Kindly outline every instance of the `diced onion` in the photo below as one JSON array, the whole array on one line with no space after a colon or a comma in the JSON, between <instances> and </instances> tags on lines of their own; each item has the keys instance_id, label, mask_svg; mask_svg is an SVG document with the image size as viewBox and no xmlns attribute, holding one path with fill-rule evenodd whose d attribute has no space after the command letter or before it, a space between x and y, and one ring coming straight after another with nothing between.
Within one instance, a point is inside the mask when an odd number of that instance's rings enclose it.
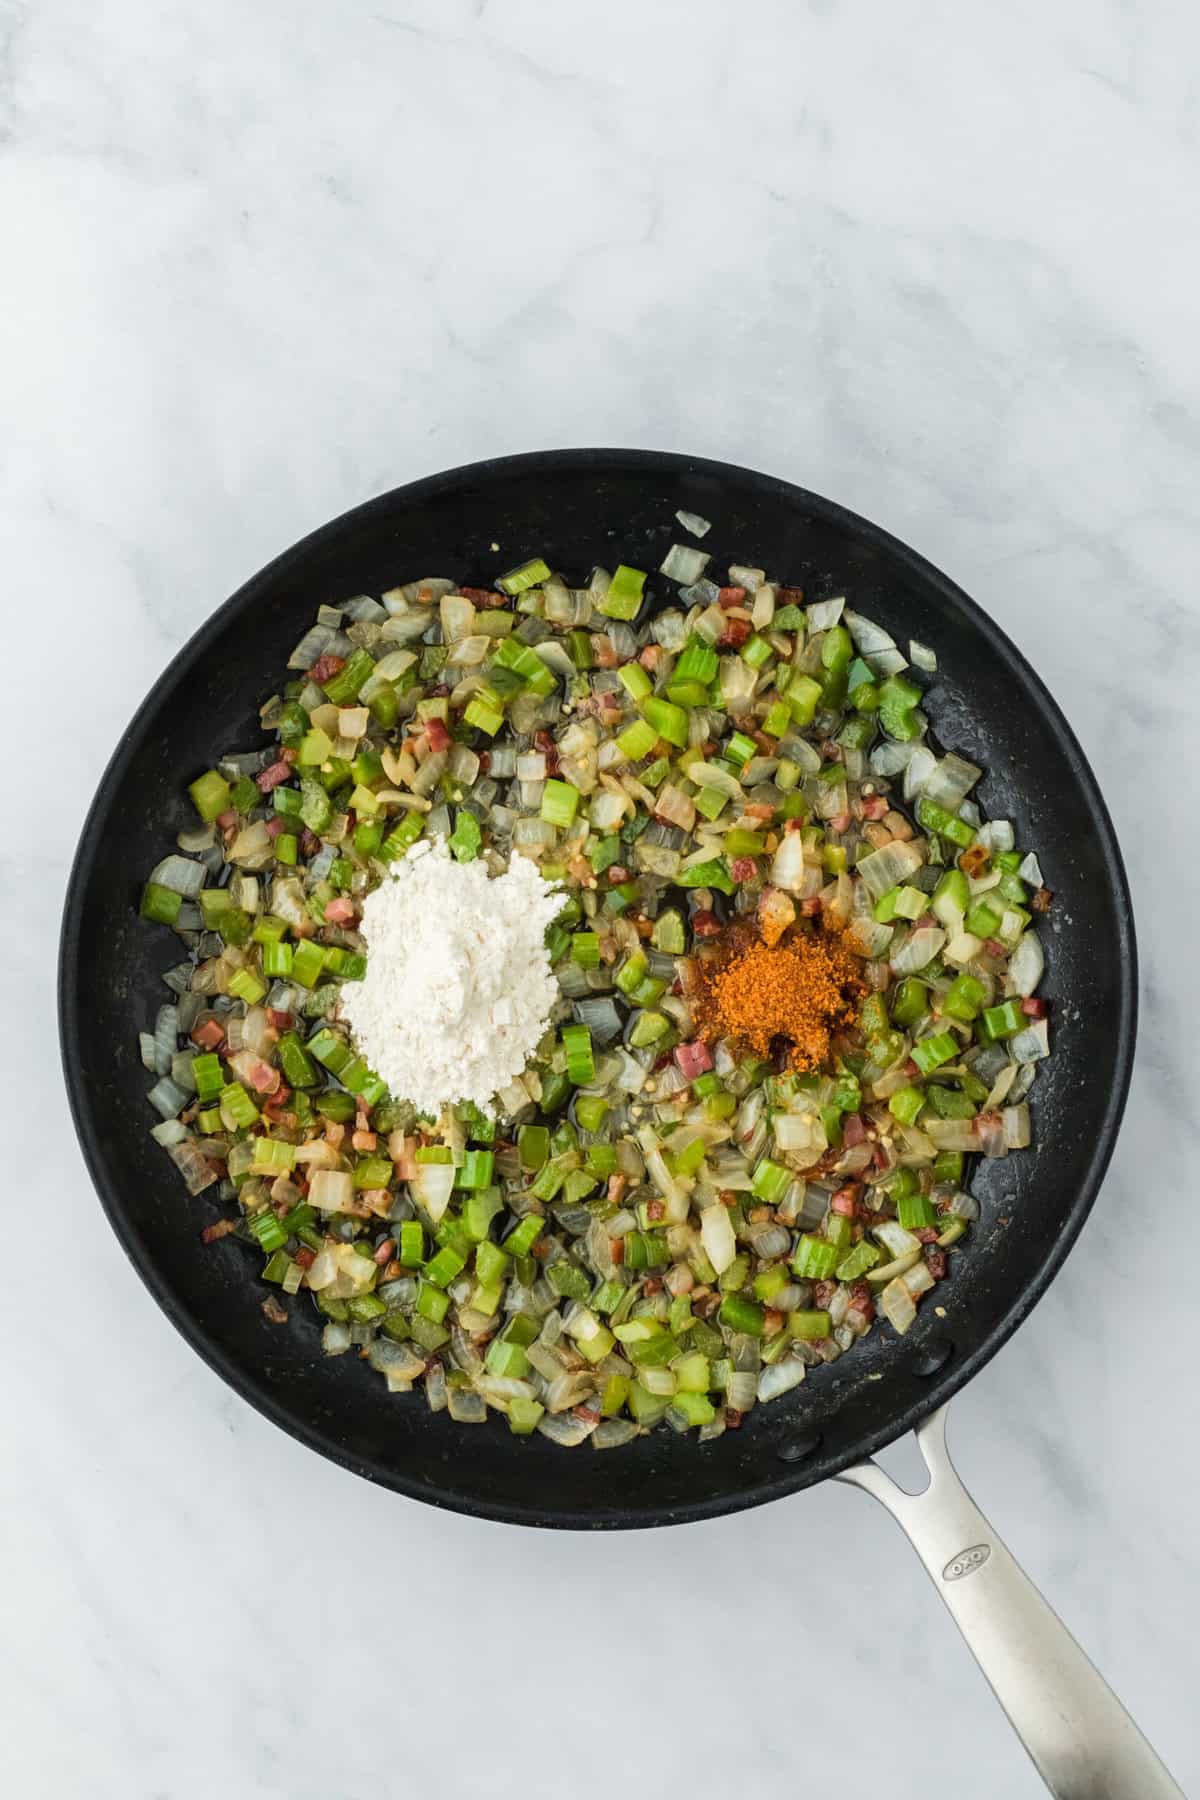
<instances>
[{"instance_id":1,"label":"diced onion","mask_svg":"<svg viewBox=\"0 0 1200 1800\"><path fill-rule=\"evenodd\" d=\"M1011 955L1006 976L1006 990L1024 998L1033 995L1044 973L1045 961L1044 952L1038 935L1033 929L1027 929L1023 933Z\"/></svg>"},{"instance_id":2,"label":"diced onion","mask_svg":"<svg viewBox=\"0 0 1200 1800\"><path fill-rule=\"evenodd\" d=\"M711 559L709 554L688 546L673 544L660 566L660 573L684 585L689 585L699 579Z\"/></svg>"}]
</instances>

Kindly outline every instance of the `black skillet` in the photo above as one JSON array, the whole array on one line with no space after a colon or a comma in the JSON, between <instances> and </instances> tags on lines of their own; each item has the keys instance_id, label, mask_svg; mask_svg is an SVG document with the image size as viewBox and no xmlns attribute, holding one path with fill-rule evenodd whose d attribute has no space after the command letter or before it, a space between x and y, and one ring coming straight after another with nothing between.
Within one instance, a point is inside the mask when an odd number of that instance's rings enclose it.
<instances>
[{"instance_id":1,"label":"black skillet","mask_svg":"<svg viewBox=\"0 0 1200 1800\"><path fill-rule=\"evenodd\" d=\"M508 1522L562 1528L626 1528L687 1522L772 1500L834 1475L877 1488L886 1480L865 1459L904 1432L931 1420L1020 1324L1053 1278L1090 1211L1110 1157L1129 1085L1136 1026L1136 955L1128 887L1107 809L1074 735L1038 676L995 624L947 578L883 530L812 493L743 468L656 452L576 450L508 457L436 475L375 499L318 530L254 577L204 624L156 684L120 741L85 823L69 891L60 953L60 1020L65 1074L84 1155L114 1229L161 1307L207 1362L262 1413L325 1456L415 1499ZM680 531L677 507L710 517L714 563L754 562L819 599L844 592L904 645L913 636L938 650L927 706L939 737L986 768L979 795L988 814L1013 819L1020 844L1038 846L1055 903L1044 935L1055 1047L1033 1090L1034 1149L978 1168L973 1184L983 1215L946 1281L903 1340L885 1327L781 1401L753 1410L742 1427L705 1446L661 1429L614 1453L599 1484L593 1453L512 1436L498 1420L470 1434L414 1397L394 1400L351 1359L322 1359L317 1312L298 1305L282 1328L263 1317L254 1260L232 1240L201 1250L197 1233L218 1209L185 1198L174 1168L153 1141L136 1036L161 1002L160 972L177 958L172 936L137 919L138 880L190 818L183 785L226 748L258 745L257 707L317 606L433 572L478 585L531 554L582 577L594 562L655 568ZM1104 1757L1132 1757L1132 1785L1073 1785L1091 1755L1080 1736L1020 1726L1043 1772L1061 1794L1162 1794L1144 1742L1072 1644L1130 1737L1121 1747L1105 1725ZM933 1570L947 1601L997 1586L1005 1553L984 1521ZM953 1481L926 1424L921 1439L939 1465L927 1497L889 1496L894 1511L926 1506ZM1008 1708L1027 1710L990 1653L986 1670Z\"/></svg>"}]
</instances>

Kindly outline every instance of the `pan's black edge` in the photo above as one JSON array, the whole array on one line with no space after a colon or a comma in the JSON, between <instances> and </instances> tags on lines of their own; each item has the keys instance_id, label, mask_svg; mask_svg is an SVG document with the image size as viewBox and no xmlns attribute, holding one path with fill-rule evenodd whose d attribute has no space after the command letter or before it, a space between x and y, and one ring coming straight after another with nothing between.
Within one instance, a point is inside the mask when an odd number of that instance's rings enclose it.
<instances>
[{"instance_id":1,"label":"pan's black edge","mask_svg":"<svg viewBox=\"0 0 1200 1800\"><path fill-rule=\"evenodd\" d=\"M219 607L182 647L150 690L114 749L87 814L69 876L60 939L57 1006L63 1069L73 1121L88 1170L114 1232L148 1290L178 1331L205 1362L263 1416L305 1445L363 1478L439 1508L504 1523L568 1530L639 1529L710 1519L778 1499L839 1473L897 1440L962 1388L1002 1347L1033 1310L1066 1259L1096 1199L1113 1152L1131 1081L1138 1015L1137 953L1129 884L1108 808L1074 730L1032 666L991 617L946 575L890 533L846 508L792 483L735 465L670 452L588 448L523 453L456 467L388 491L329 521L266 565ZM759 1488L650 1514L597 1504L586 1513L535 1505L473 1504L425 1477L416 1480L348 1456L324 1433L301 1425L185 1315L131 1229L101 1154L91 1099L74 1046L80 1033L73 977L79 958L79 910L74 901L100 848L99 825L145 723L231 615L253 602L261 588L349 527L388 509L401 497L416 502L462 482L546 465L548 457L561 465L599 468L616 458L632 469L754 481L843 525L902 562L969 616L989 645L1026 683L1059 737L1072 770L1089 795L1096 837L1121 920L1117 1067L1088 1168L1052 1253L984 1341L929 1382L922 1398L846 1454L825 1459L818 1478L803 1465L764 1480Z\"/></svg>"}]
</instances>

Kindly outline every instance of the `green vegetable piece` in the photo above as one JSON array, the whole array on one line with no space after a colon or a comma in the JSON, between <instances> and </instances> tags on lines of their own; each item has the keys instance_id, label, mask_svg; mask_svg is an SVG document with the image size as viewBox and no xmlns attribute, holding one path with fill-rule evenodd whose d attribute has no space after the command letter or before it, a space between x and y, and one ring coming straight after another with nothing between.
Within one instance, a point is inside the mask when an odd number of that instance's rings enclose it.
<instances>
[{"instance_id":1,"label":"green vegetable piece","mask_svg":"<svg viewBox=\"0 0 1200 1800\"><path fill-rule=\"evenodd\" d=\"M832 1275L841 1257L840 1248L821 1235L805 1234L800 1237L791 1265L794 1273L802 1279L827 1279Z\"/></svg>"},{"instance_id":2,"label":"green vegetable piece","mask_svg":"<svg viewBox=\"0 0 1200 1800\"><path fill-rule=\"evenodd\" d=\"M188 790L197 811L204 822L212 822L229 807L231 791L229 782L215 770L210 770L189 784Z\"/></svg>"},{"instance_id":3,"label":"green vegetable piece","mask_svg":"<svg viewBox=\"0 0 1200 1800\"><path fill-rule=\"evenodd\" d=\"M888 1108L894 1118L903 1124L914 1125L925 1103L924 1093L919 1087L909 1085L894 1093L888 1101Z\"/></svg>"},{"instance_id":4,"label":"green vegetable piece","mask_svg":"<svg viewBox=\"0 0 1200 1800\"><path fill-rule=\"evenodd\" d=\"M607 592L599 603L597 610L606 617L632 622L641 607L646 573L620 563L614 572Z\"/></svg>"},{"instance_id":5,"label":"green vegetable piece","mask_svg":"<svg viewBox=\"0 0 1200 1800\"><path fill-rule=\"evenodd\" d=\"M449 847L456 860L461 863L477 860L482 844L482 832L478 819L467 808L460 808L457 812L454 829L448 840Z\"/></svg>"},{"instance_id":6,"label":"green vegetable piece","mask_svg":"<svg viewBox=\"0 0 1200 1800\"><path fill-rule=\"evenodd\" d=\"M143 889L139 910L142 918L152 922L172 925L176 923L182 906L183 896L156 883L147 883Z\"/></svg>"}]
</instances>

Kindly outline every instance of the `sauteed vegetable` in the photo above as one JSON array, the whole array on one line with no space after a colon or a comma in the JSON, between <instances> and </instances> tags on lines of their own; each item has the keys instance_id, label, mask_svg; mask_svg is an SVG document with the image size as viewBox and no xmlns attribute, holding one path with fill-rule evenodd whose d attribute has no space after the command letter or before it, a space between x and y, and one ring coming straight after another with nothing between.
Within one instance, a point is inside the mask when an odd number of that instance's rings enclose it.
<instances>
[{"instance_id":1,"label":"sauteed vegetable","mask_svg":"<svg viewBox=\"0 0 1200 1800\"><path fill-rule=\"evenodd\" d=\"M748 566L713 581L704 551L677 543L654 578L623 564L576 587L536 557L483 590L434 577L320 610L260 715L270 747L231 749L188 784L196 817L145 883L142 916L175 932L182 956L164 976L171 996L140 1040L161 1142L193 1195L208 1193L227 1209L200 1233L208 1246L228 1236L262 1253L268 1317L318 1306L327 1355L357 1350L395 1393L422 1386L427 1403L468 1424L502 1413L512 1431L614 1448L660 1422L710 1439L850 1350L879 1314L900 1333L951 1268L979 1206L969 1191L970 1158L1003 1156L1030 1144L1028 1093L1049 1041L1037 920L1052 898L1009 821L984 819L971 796L982 770L929 744L922 680L937 672L933 650L895 641L840 598L813 601ZM362 900L422 837L499 874L514 855L532 858L563 899L545 948L561 997L532 1062L484 1109L462 1103L425 1117L366 1066L341 1015L344 989L367 973Z\"/></svg>"}]
</instances>

